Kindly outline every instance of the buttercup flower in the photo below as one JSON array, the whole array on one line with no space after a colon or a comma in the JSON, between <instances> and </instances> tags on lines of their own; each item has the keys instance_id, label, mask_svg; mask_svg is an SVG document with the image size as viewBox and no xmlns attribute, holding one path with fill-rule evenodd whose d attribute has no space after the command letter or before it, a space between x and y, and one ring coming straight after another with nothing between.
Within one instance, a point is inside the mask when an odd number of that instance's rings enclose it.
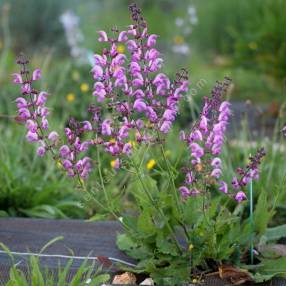
<instances>
[{"instance_id":1,"label":"buttercup flower","mask_svg":"<svg viewBox=\"0 0 286 286\"><path fill-rule=\"evenodd\" d=\"M68 93L66 97L66 100L69 102L73 102L75 99L75 94L73 93Z\"/></svg>"},{"instance_id":2,"label":"buttercup flower","mask_svg":"<svg viewBox=\"0 0 286 286\"><path fill-rule=\"evenodd\" d=\"M86 83L82 83L80 86L80 90L85 93L85 92L89 91L89 85Z\"/></svg>"},{"instance_id":3,"label":"buttercup flower","mask_svg":"<svg viewBox=\"0 0 286 286\"><path fill-rule=\"evenodd\" d=\"M149 170L153 169L156 164L156 161L153 159L152 159L148 161L146 166L148 170Z\"/></svg>"}]
</instances>

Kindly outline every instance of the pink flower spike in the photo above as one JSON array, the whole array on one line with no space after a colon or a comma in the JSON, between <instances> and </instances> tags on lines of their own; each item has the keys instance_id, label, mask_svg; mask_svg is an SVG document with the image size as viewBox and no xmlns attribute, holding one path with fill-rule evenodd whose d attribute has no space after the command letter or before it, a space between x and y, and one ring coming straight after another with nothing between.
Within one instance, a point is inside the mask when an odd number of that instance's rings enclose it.
<instances>
[{"instance_id":1,"label":"pink flower spike","mask_svg":"<svg viewBox=\"0 0 286 286\"><path fill-rule=\"evenodd\" d=\"M13 78L13 82L16 84L22 84L23 82L22 76L18 73L14 73L12 74Z\"/></svg>"},{"instance_id":2,"label":"pink flower spike","mask_svg":"<svg viewBox=\"0 0 286 286\"><path fill-rule=\"evenodd\" d=\"M108 42L108 37L105 31L98 31L99 36L98 41L101 42Z\"/></svg>"},{"instance_id":3,"label":"pink flower spike","mask_svg":"<svg viewBox=\"0 0 286 286\"><path fill-rule=\"evenodd\" d=\"M33 81L37 80L41 78L41 70L39 69L37 69L33 71L32 78Z\"/></svg>"}]
</instances>

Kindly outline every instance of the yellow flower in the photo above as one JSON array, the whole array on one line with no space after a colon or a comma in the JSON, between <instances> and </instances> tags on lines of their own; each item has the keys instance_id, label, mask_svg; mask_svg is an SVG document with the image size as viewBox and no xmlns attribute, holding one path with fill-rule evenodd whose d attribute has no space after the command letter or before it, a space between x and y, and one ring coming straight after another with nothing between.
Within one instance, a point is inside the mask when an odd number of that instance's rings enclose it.
<instances>
[{"instance_id":1,"label":"yellow flower","mask_svg":"<svg viewBox=\"0 0 286 286\"><path fill-rule=\"evenodd\" d=\"M130 141L127 143L132 144L130 145L134 148L136 146L136 142L134 141Z\"/></svg>"},{"instance_id":2,"label":"yellow flower","mask_svg":"<svg viewBox=\"0 0 286 286\"><path fill-rule=\"evenodd\" d=\"M254 42L250 42L248 45L251 50L256 50L258 47L257 43L253 41Z\"/></svg>"},{"instance_id":3,"label":"yellow flower","mask_svg":"<svg viewBox=\"0 0 286 286\"><path fill-rule=\"evenodd\" d=\"M194 284L198 283L198 279L194 278L193 280L192 278L192 283L196 283Z\"/></svg>"},{"instance_id":4,"label":"yellow flower","mask_svg":"<svg viewBox=\"0 0 286 286\"><path fill-rule=\"evenodd\" d=\"M108 141L111 143L115 143L116 142L115 138L112 138Z\"/></svg>"},{"instance_id":5,"label":"yellow flower","mask_svg":"<svg viewBox=\"0 0 286 286\"><path fill-rule=\"evenodd\" d=\"M185 41L184 37L180 35L176 35L174 38L174 40L175 44L180 45L182 45Z\"/></svg>"},{"instance_id":6,"label":"yellow flower","mask_svg":"<svg viewBox=\"0 0 286 286\"><path fill-rule=\"evenodd\" d=\"M82 83L80 86L80 90L83 92L85 92L89 91L89 85L86 83Z\"/></svg>"},{"instance_id":7,"label":"yellow flower","mask_svg":"<svg viewBox=\"0 0 286 286\"><path fill-rule=\"evenodd\" d=\"M119 169L120 165L120 162L118 158L116 159L111 161L110 164L113 169Z\"/></svg>"},{"instance_id":8,"label":"yellow flower","mask_svg":"<svg viewBox=\"0 0 286 286\"><path fill-rule=\"evenodd\" d=\"M156 161L153 159L152 159L148 161L146 166L148 170L149 170L153 169L156 164Z\"/></svg>"},{"instance_id":9,"label":"yellow flower","mask_svg":"<svg viewBox=\"0 0 286 286\"><path fill-rule=\"evenodd\" d=\"M125 46L123 45L118 45L117 48L117 52L123 54L125 51Z\"/></svg>"},{"instance_id":10,"label":"yellow flower","mask_svg":"<svg viewBox=\"0 0 286 286\"><path fill-rule=\"evenodd\" d=\"M75 99L75 94L73 93L68 93L66 97L66 100L69 102L73 102Z\"/></svg>"},{"instance_id":11,"label":"yellow flower","mask_svg":"<svg viewBox=\"0 0 286 286\"><path fill-rule=\"evenodd\" d=\"M165 152L165 156L168 157L171 155L171 151L170 150L166 150Z\"/></svg>"},{"instance_id":12,"label":"yellow flower","mask_svg":"<svg viewBox=\"0 0 286 286\"><path fill-rule=\"evenodd\" d=\"M194 247L193 244L190 244L189 247L189 251L191 252Z\"/></svg>"},{"instance_id":13,"label":"yellow flower","mask_svg":"<svg viewBox=\"0 0 286 286\"><path fill-rule=\"evenodd\" d=\"M74 81L78 81L80 79L80 75L78 71L76 71L76 70L72 72L72 78Z\"/></svg>"}]
</instances>

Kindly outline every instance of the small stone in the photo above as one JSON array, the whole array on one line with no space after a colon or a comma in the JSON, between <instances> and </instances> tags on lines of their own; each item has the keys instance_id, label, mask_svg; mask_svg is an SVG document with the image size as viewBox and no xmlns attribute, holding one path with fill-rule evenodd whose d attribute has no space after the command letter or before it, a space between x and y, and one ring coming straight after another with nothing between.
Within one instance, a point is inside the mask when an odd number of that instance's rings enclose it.
<instances>
[{"instance_id":1,"label":"small stone","mask_svg":"<svg viewBox=\"0 0 286 286\"><path fill-rule=\"evenodd\" d=\"M147 286L154 286L154 282L152 278L148 278L146 279L142 282L138 285Z\"/></svg>"},{"instance_id":2,"label":"small stone","mask_svg":"<svg viewBox=\"0 0 286 286\"><path fill-rule=\"evenodd\" d=\"M115 284L136 284L136 278L134 274L129 272L126 272L120 275L116 275L113 280L112 282L113 286Z\"/></svg>"}]
</instances>

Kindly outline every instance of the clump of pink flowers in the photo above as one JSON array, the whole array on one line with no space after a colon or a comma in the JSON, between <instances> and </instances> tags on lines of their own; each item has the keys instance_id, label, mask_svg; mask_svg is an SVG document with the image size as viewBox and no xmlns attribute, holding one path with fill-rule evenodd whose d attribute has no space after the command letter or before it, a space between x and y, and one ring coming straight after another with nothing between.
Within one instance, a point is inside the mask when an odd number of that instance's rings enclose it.
<instances>
[{"instance_id":1,"label":"clump of pink flowers","mask_svg":"<svg viewBox=\"0 0 286 286\"><path fill-rule=\"evenodd\" d=\"M101 54L94 54L94 65L91 72L95 81L93 92L96 102L87 108L92 119L79 122L71 118L64 131L66 139L60 139L57 131L49 131L48 117L49 111L45 105L48 95L46 91L37 91L32 84L41 77L41 72L38 68L30 75L27 66L28 62L24 57L20 57L17 63L21 66L20 73L13 74L14 83L21 85L22 96L16 99L18 110L18 121L25 123L27 130L26 138L29 142L38 144L37 154L42 157L48 151L52 152L53 157L66 171L68 176L86 180L92 168L92 159L85 155L91 146L103 147L104 151L115 157L115 169L120 168L121 164L120 157L132 154L133 142L140 144L151 144L162 143L165 135L169 132L177 116L180 99L188 92L188 73L183 69L178 73L173 81L161 71L163 60L160 53L156 48L157 34L149 34L147 24L142 16L139 8L134 4L129 6L133 23L123 32L114 27L110 34L100 30L98 41L105 45ZM185 182L179 189L184 199L193 195L204 194L209 186L217 185L218 189L224 193L235 198L239 202L246 198L242 189L250 180L258 178L258 167L265 152L261 148L256 155L250 158L250 162L245 169L238 168L237 172L241 178L233 177L232 188L236 193L230 194L227 182L222 179L223 175L221 154L227 127L231 113L229 101L223 101L223 96L231 81L227 77L223 82L217 82L212 91L211 97L205 97L202 112L188 134L181 132L180 138L186 142L190 152L190 165L182 169L185 175ZM119 49L119 44L125 48Z\"/></svg>"},{"instance_id":2,"label":"clump of pink flowers","mask_svg":"<svg viewBox=\"0 0 286 286\"><path fill-rule=\"evenodd\" d=\"M259 178L259 166L261 163L262 158L266 155L264 148L260 148L262 149L258 149L255 155L249 157L249 162L244 169L239 167L236 171L239 176L240 177L234 177L232 181L232 185L233 189L237 191L236 196L235 194L235 199L239 202L247 198L246 197L246 196L242 189L244 187L252 180L258 180Z\"/></svg>"},{"instance_id":3,"label":"clump of pink flowers","mask_svg":"<svg viewBox=\"0 0 286 286\"><path fill-rule=\"evenodd\" d=\"M16 118L18 122L25 124L27 129L26 138L28 142L38 144L37 153L42 158L49 150L52 154L53 158L59 162L67 172L69 176L74 176L78 175L81 179L86 179L91 169L90 158L86 157L79 159L78 155L81 152L87 151L90 141L81 142L80 135L85 131L91 131L92 128L89 122L82 122L81 126L73 120L70 120L70 124L71 128L66 128L65 132L67 139L67 145L61 145L59 134L55 131L49 131L49 123L47 118L49 114L49 109L45 106L48 97L48 93L44 91L38 91L33 85L35 81L41 79L41 69L35 69L31 76L28 67L29 61L22 56L16 61L21 67L20 73L13 73L13 82L17 84L21 85L21 97L16 98L16 103L18 110L18 115Z\"/></svg>"},{"instance_id":4,"label":"clump of pink flowers","mask_svg":"<svg viewBox=\"0 0 286 286\"><path fill-rule=\"evenodd\" d=\"M213 89L210 98L206 97L203 108L198 120L194 124L189 134L181 130L180 139L186 142L190 151L190 166L182 168L186 175L185 184L179 188L183 198L204 193L206 188L216 184L218 185L218 189L224 193L235 198L239 203L247 197L241 189L253 179L257 179L259 174L258 167L265 153L264 149L260 149L255 156L250 157L250 161L245 170L240 168L236 169L242 177L238 180L235 176L232 183L235 194L230 194L227 182L221 179L223 174L222 169L222 161L220 157L224 141L226 129L231 115L230 104L228 101L223 101L222 97L231 82L229 78L225 78L224 82L218 82Z\"/></svg>"},{"instance_id":5,"label":"clump of pink flowers","mask_svg":"<svg viewBox=\"0 0 286 286\"><path fill-rule=\"evenodd\" d=\"M38 148L37 152L39 156L43 157L48 150L52 151L52 148L57 141L59 136L57 132L53 131L48 132L49 126L48 120L49 110L45 105L48 97L48 93L44 91L39 91L33 87L33 83L41 78L41 70L39 69L34 70L31 75L27 67L29 61L21 56L17 62L21 67L20 73L13 73L13 83L21 85L21 96L16 99L16 103L18 111L17 121L24 123L27 129L26 138L29 143L38 143Z\"/></svg>"},{"instance_id":6,"label":"clump of pink flowers","mask_svg":"<svg viewBox=\"0 0 286 286\"><path fill-rule=\"evenodd\" d=\"M99 41L106 44L102 54L94 54L95 65L92 70L93 78L95 79L93 95L96 97L97 101L104 104L109 107L110 111L108 114L102 115L102 109L98 108L95 112L92 120L98 135L101 139L106 151L115 156L122 154L129 155L132 151L132 146L130 140L140 143L155 143L159 141L159 133L167 135L178 112L178 103L180 99L188 90L188 77L186 71L177 74L177 78L172 82L167 75L160 71L162 67L163 60L160 53L156 48L157 34L149 34L147 23L141 15L140 9L135 5L130 5L130 10L133 23L126 31L118 31L116 28L112 30L112 34L108 35L105 31L99 31ZM126 55L118 50L118 45L124 46L127 51Z\"/></svg>"},{"instance_id":7,"label":"clump of pink flowers","mask_svg":"<svg viewBox=\"0 0 286 286\"><path fill-rule=\"evenodd\" d=\"M114 27L110 36L104 31L98 31L99 37L98 41L106 45L101 54L94 54L94 65L91 72L95 81L93 95L96 99L97 104L91 104L88 109L92 119L81 122L71 119L68 126L65 130L65 140L60 140L57 132L53 131L46 135L48 124L47 117L49 113L48 109L45 105L48 94L44 92L39 92L32 88L32 82L41 77L41 71L37 69L30 78L27 67L28 61L20 58L17 63L22 66L20 74L13 74L15 83L21 84L22 97L16 99L20 120L25 122L28 130L26 138L30 142L35 142L39 143L38 154L43 157L47 150L51 151L55 159L59 162L71 177L77 176L82 179L87 179L88 175L91 170L91 159L83 155L91 145L102 146L105 151L116 157L116 167L120 167L119 155L130 155L132 151L132 142L154 144L162 141L161 137L168 133L177 115L179 101L188 89L188 76L185 69L176 74L176 78L172 81L161 71L163 60L156 46L158 35L148 33L148 28L139 8L134 4L129 6L133 23L126 31L120 31ZM127 53L122 53L117 45L124 45ZM87 132L91 134L92 139L82 140Z\"/></svg>"}]
</instances>

